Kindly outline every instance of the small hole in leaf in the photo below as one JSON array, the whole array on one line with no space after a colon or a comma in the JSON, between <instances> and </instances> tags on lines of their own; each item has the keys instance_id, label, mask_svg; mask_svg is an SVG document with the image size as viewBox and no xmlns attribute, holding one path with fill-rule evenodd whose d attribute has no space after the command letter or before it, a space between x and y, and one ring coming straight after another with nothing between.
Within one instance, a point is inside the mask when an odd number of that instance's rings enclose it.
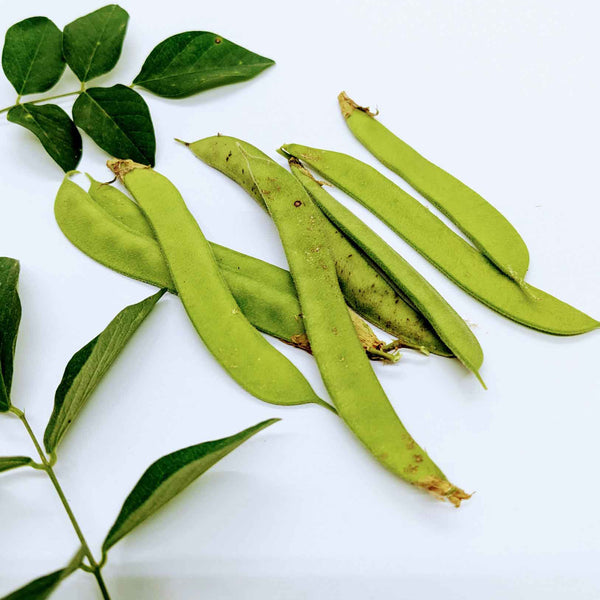
<instances>
[{"instance_id":1,"label":"small hole in leaf","mask_svg":"<svg viewBox=\"0 0 600 600\"><path fill-rule=\"evenodd\" d=\"M215 43L218 44L220 44L222 42L222 38L218 37L215 39Z\"/></svg>"}]
</instances>

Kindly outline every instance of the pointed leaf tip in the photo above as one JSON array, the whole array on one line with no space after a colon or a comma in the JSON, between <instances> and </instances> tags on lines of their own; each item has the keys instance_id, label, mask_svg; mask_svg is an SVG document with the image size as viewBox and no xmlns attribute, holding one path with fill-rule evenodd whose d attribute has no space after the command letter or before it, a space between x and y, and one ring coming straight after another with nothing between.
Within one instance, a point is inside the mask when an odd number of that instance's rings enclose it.
<instances>
[{"instance_id":1,"label":"pointed leaf tip","mask_svg":"<svg viewBox=\"0 0 600 600\"><path fill-rule=\"evenodd\" d=\"M227 438L203 443L176 451L157 460L146 470L125 501L115 522L107 535L102 547L103 554L106 555L107 551L121 539L160 509L211 467L242 444L260 431L281 419L269 419Z\"/></svg>"},{"instance_id":2,"label":"pointed leaf tip","mask_svg":"<svg viewBox=\"0 0 600 600\"><path fill-rule=\"evenodd\" d=\"M114 363L135 332L150 313L158 301L166 291L162 289L155 294L136 304L131 305L122 310L101 333L82 348L73 356L67 365L62 379L56 391L54 408L44 435L44 444L48 453L54 452L63 437L97 386Z\"/></svg>"}]
</instances>

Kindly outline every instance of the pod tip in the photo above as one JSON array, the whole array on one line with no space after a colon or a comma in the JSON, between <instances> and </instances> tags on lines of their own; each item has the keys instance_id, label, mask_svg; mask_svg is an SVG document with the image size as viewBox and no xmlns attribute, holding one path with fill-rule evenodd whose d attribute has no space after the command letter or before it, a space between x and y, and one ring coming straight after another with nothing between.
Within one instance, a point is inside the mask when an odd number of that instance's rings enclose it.
<instances>
[{"instance_id":1,"label":"pod tip","mask_svg":"<svg viewBox=\"0 0 600 600\"><path fill-rule=\"evenodd\" d=\"M109 159L106 164L109 169L113 172L118 179L122 181L125 176L129 173L135 170L140 169L150 169L151 167L147 165L143 165L135 162L129 159L124 160L120 159Z\"/></svg>"},{"instance_id":2,"label":"pod tip","mask_svg":"<svg viewBox=\"0 0 600 600\"><path fill-rule=\"evenodd\" d=\"M488 389L484 381L478 371L473 371L477 379L485 390L487 391Z\"/></svg>"},{"instance_id":3,"label":"pod tip","mask_svg":"<svg viewBox=\"0 0 600 600\"><path fill-rule=\"evenodd\" d=\"M285 144L281 146L280 146L277 151L279 154L289 160L293 156L287 151L286 147L287 145Z\"/></svg>"},{"instance_id":4,"label":"pod tip","mask_svg":"<svg viewBox=\"0 0 600 600\"><path fill-rule=\"evenodd\" d=\"M461 489L453 485L448 481L439 477L430 476L416 483L416 485L441 500L447 500L453 504L456 508L460 507L462 501L470 499L473 494L468 494Z\"/></svg>"},{"instance_id":5,"label":"pod tip","mask_svg":"<svg viewBox=\"0 0 600 600\"><path fill-rule=\"evenodd\" d=\"M178 138L174 138L175 141L182 144L187 147L191 146L190 145L190 143L184 141Z\"/></svg>"},{"instance_id":6,"label":"pod tip","mask_svg":"<svg viewBox=\"0 0 600 600\"><path fill-rule=\"evenodd\" d=\"M364 107L360 106L347 95L345 91L342 91L338 96L338 101L343 115L346 120L352 115L354 111L358 110L365 113L369 116L374 117L378 115L379 111L372 112L369 107Z\"/></svg>"}]
</instances>

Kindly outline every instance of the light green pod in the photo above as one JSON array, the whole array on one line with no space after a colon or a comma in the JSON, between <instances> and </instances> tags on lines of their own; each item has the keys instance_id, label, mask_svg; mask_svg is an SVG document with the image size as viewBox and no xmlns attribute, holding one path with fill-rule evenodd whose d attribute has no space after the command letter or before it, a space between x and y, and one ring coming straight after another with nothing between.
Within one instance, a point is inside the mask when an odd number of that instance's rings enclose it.
<instances>
[{"instance_id":1,"label":"light green pod","mask_svg":"<svg viewBox=\"0 0 600 600\"><path fill-rule=\"evenodd\" d=\"M315 203L328 218L373 261L381 268L392 284L402 292L427 319L442 340L465 366L474 373L485 388L485 385L478 372L483 362L483 352L475 336L465 322L434 288L405 260L363 222L325 191L321 186L295 159L290 159L291 170Z\"/></svg>"},{"instance_id":2,"label":"light green pod","mask_svg":"<svg viewBox=\"0 0 600 600\"><path fill-rule=\"evenodd\" d=\"M524 294L518 284L501 272L484 256L453 231L415 199L370 166L345 154L288 143L281 149L308 165L342 190L361 203L389 226L401 237L439 269L468 293L502 315L531 328L557 335L578 335L598 328L600 323L577 309L536 288L529 286L535 300Z\"/></svg>"},{"instance_id":3,"label":"light green pod","mask_svg":"<svg viewBox=\"0 0 600 600\"><path fill-rule=\"evenodd\" d=\"M321 227L322 216L300 184L290 173L273 161L246 154L248 167L278 229L300 301L308 334L321 375L339 415L378 461L399 477L459 506L469 496L450 483L441 471L411 436L400 421L365 356L352 326L338 282L334 262L327 246L329 238Z\"/></svg>"},{"instance_id":4,"label":"light green pod","mask_svg":"<svg viewBox=\"0 0 600 600\"><path fill-rule=\"evenodd\" d=\"M349 128L358 140L383 164L399 175L452 221L490 261L527 291L524 280L529 264L529 253L524 241L508 220L494 207L472 189L424 157L382 125L368 109L359 106L343 92L338 97L342 113Z\"/></svg>"},{"instance_id":5,"label":"light green pod","mask_svg":"<svg viewBox=\"0 0 600 600\"><path fill-rule=\"evenodd\" d=\"M159 246L141 210L128 196L108 184L101 184L90 178L92 183L87 194L70 181L59 189L55 204L56 219L62 231L73 244L96 261L126 275L176 292ZM211 242L211 247L218 265L236 301L249 321L260 330L300 349L311 352L303 324L300 307L293 282L288 271L266 262ZM352 312L352 319L370 359L396 363L398 356L382 350L385 345L359 316ZM143 260L139 260L139 254L144 252Z\"/></svg>"},{"instance_id":6,"label":"light green pod","mask_svg":"<svg viewBox=\"0 0 600 600\"><path fill-rule=\"evenodd\" d=\"M452 356L451 351L440 339L425 318L412 307L405 300L346 238L325 219L326 233L330 239L329 246L334 258L339 281L348 305L365 319L397 338L401 345L444 356ZM266 209L264 201L247 171L245 160L239 149L238 144L249 153L270 160L270 158L252 145L232 137L218 135L187 144L183 142L202 161L223 173L244 188L262 207Z\"/></svg>"},{"instance_id":7,"label":"light green pod","mask_svg":"<svg viewBox=\"0 0 600 600\"><path fill-rule=\"evenodd\" d=\"M91 175L86 174L90 182L88 193L91 199L95 202L114 218L120 222L126 227L141 235L154 239L154 234L148 222L139 208L129 197L118 189L114 187L109 183L103 183L96 181Z\"/></svg>"},{"instance_id":8,"label":"light green pod","mask_svg":"<svg viewBox=\"0 0 600 600\"><path fill-rule=\"evenodd\" d=\"M195 328L208 349L234 380L255 397L272 404L287 405L314 403L330 408L330 406L318 397L302 374L287 358L268 343L246 318L234 298L218 267L209 244L176 188L167 178L151 169L129 161L111 160L107 165L122 180L144 213L154 232L183 305Z\"/></svg>"}]
</instances>

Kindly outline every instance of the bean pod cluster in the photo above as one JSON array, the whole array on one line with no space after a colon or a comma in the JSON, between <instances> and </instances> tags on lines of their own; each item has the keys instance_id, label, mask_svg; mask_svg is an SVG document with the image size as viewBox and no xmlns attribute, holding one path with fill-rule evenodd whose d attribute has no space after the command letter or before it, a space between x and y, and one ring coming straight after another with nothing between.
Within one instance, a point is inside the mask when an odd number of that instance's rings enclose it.
<instances>
[{"instance_id":1,"label":"bean pod cluster","mask_svg":"<svg viewBox=\"0 0 600 600\"><path fill-rule=\"evenodd\" d=\"M130 194L91 178L87 192L66 176L55 200L55 218L68 240L94 260L122 274L167 289L178 296L194 328L217 361L239 385L260 400L279 405L317 404L338 415L372 455L386 468L409 483L457 506L471 496L453 484L407 431L392 406L368 358L394 364L402 347L458 360L482 382L483 350L470 328L439 292L394 249L325 189L309 168L365 206L463 290L505 317L536 330L557 335L583 334L599 327L600 322L524 281L530 256L522 237L500 212L477 193L414 150L375 119L375 115L342 93L338 98L346 124L360 142L458 226L464 237L449 229L441 219L379 171L347 154L288 143L278 151L288 159L289 170L249 143L232 137L219 135L184 144L197 158L239 184L273 219L287 257L289 271L207 240L174 184L155 170L128 160L110 160L108 165ZM293 363L265 340L260 331L313 354L332 404L320 398ZM394 338L386 343L376 336L369 323Z\"/></svg>"}]
</instances>

